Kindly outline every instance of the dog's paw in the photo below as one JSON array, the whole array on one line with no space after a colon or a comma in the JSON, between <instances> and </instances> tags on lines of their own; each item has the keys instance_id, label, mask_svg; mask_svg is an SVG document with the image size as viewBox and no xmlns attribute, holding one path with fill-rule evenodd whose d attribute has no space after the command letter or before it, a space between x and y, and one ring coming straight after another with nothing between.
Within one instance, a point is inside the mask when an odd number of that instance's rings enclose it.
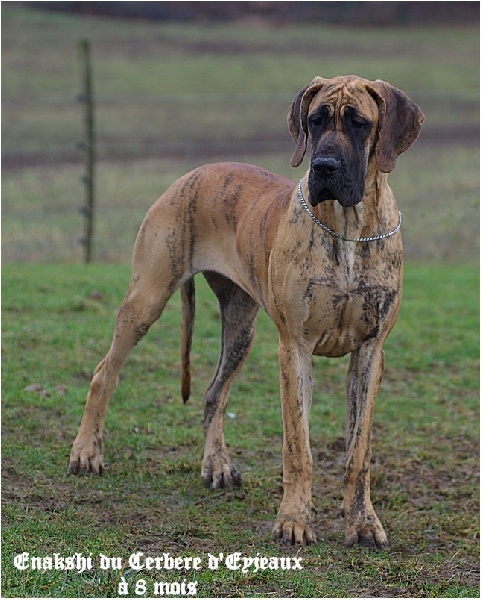
<instances>
[{"instance_id":1,"label":"dog's paw","mask_svg":"<svg viewBox=\"0 0 482 600\"><path fill-rule=\"evenodd\" d=\"M272 535L274 539L288 545L307 545L316 543L317 538L312 528L308 523L288 518L278 517L273 529Z\"/></svg>"},{"instance_id":2,"label":"dog's paw","mask_svg":"<svg viewBox=\"0 0 482 600\"><path fill-rule=\"evenodd\" d=\"M348 523L345 515L345 547L351 547L357 544L366 547L370 547L380 549L385 549L388 545L388 540L383 528L376 514L374 512L357 519L353 523Z\"/></svg>"},{"instance_id":3,"label":"dog's paw","mask_svg":"<svg viewBox=\"0 0 482 600\"><path fill-rule=\"evenodd\" d=\"M242 479L241 475L231 462L227 453L223 452L216 455L212 455L204 459L201 472L201 476L207 487L213 489L234 487L242 485Z\"/></svg>"},{"instance_id":4,"label":"dog's paw","mask_svg":"<svg viewBox=\"0 0 482 600\"><path fill-rule=\"evenodd\" d=\"M70 475L75 475L85 473L91 473L101 475L104 470L104 466L102 454L102 446L101 441L95 439L88 442L84 442L75 440L71 450L67 474Z\"/></svg>"}]
</instances>

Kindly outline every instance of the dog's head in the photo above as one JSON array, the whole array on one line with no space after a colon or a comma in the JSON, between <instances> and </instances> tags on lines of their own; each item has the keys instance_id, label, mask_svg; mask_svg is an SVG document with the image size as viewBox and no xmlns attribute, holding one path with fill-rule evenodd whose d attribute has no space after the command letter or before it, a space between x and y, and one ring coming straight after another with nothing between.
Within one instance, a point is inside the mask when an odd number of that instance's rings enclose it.
<instances>
[{"instance_id":1,"label":"dog's head","mask_svg":"<svg viewBox=\"0 0 482 600\"><path fill-rule=\"evenodd\" d=\"M353 206L362 200L365 187L365 179L369 162L374 160L378 170L387 173L394 169L397 156L409 148L419 135L424 119L422 111L405 93L389 84L379 80L373 82L354 76L344 76L331 79L317 77L300 91L291 104L288 115L288 126L296 145L290 163L295 167L301 164L309 142L311 149L311 158L308 182L310 203L314 206L325 200L337 200L344 207Z\"/></svg>"}]
</instances>

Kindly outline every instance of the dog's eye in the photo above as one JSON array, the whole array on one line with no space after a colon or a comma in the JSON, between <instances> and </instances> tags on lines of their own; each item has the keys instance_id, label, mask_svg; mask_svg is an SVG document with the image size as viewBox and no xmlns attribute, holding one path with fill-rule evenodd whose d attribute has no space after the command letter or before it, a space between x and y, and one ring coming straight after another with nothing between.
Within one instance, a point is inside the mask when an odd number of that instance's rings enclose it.
<instances>
[{"instance_id":1,"label":"dog's eye","mask_svg":"<svg viewBox=\"0 0 482 600\"><path fill-rule=\"evenodd\" d=\"M352 115L350 118L350 122L353 128L358 129L362 129L366 128L370 125L368 121L356 115Z\"/></svg>"},{"instance_id":2,"label":"dog's eye","mask_svg":"<svg viewBox=\"0 0 482 600\"><path fill-rule=\"evenodd\" d=\"M359 120L352 120L352 124L355 128L359 129L363 128L366 124L366 123Z\"/></svg>"},{"instance_id":3,"label":"dog's eye","mask_svg":"<svg viewBox=\"0 0 482 600\"><path fill-rule=\"evenodd\" d=\"M322 126L324 120L322 116L313 116L315 117L310 117L310 125L313 127L318 127Z\"/></svg>"}]
</instances>

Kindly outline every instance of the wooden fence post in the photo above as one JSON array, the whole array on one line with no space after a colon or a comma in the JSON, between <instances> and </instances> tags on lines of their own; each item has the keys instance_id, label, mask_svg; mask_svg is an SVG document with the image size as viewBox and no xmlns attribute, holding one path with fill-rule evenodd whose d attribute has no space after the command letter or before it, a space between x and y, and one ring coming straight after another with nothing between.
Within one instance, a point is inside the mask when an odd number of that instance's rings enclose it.
<instances>
[{"instance_id":1,"label":"wooden fence post","mask_svg":"<svg viewBox=\"0 0 482 600\"><path fill-rule=\"evenodd\" d=\"M91 61L90 44L89 40L81 40L79 43L79 52L81 67L81 80L82 90L78 100L84 106L83 119L84 140L81 144L85 157L85 172L82 178L85 188L85 204L82 208L81 211L84 216L84 235L81 242L84 246L84 263L90 263L93 259L93 248L95 213L95 132L94 109L93 84Z\"/></svg>"}]
</instances>

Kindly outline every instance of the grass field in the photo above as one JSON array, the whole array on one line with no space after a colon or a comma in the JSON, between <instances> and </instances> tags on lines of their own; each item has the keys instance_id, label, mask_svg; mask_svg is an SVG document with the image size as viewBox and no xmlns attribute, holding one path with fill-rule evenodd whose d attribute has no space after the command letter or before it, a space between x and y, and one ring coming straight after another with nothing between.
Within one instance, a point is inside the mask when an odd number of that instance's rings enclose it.
<instances>
[{"instance_id":1,"label":"grass field","mask_svg":"<svg viewBox=\"0 0 482 600\"><path fill-rule=\"evenodd\" d=\"M479 180L479 28L378 29L257 24L175 24L117 21L41 12L2 2L2 247L3 267L2 594L6 597L116 597L123 580L129 585L129 596L137 597L134 586L144 579L150 596L159 582L197 583L197 595L204 597L479 597L479 314L478 310ZM135 235L147 208L177 176L204 162L221 159L246 160L295 179L304 173L288 166L292 145L284 122L290 98L317 73L328 76L351 72L387 80L412 94L428 116L422 136L408 153L400 157L390 180L404 215L403 232L407 265L401 316L386 346L386 371L375 414L372 474L374 503L389 536L390 548L382 552L343 547L342 520L337 517L342 487L346 360L314 359L314 399L311 424L318 545L300 550L272 544L269 534L281 499L281 413L279 404L276 330L265 314L260 315L257 339L251 358L233 388L226 433L231 455L245 478L242 489L211 492L201 484L203 395L218 361L220 325L214 298L199 280L192 399L183 407L179 390L179 298L175 295L162 317L128 361L107 417L105 443L106 477L65 477L69 450L79 424L92 371L109 346L117 308L130 278L128 263ZM87 36L93 43L98 135L96 259L105 263L81 266L82 159L75 148L81 134L79 106L72 100L78 93L77 41ZM208 568L208 555L218 553L302 558L303 571L236 571ZM86 572L18 570L12 559L24 550L36 556L91 554L95 568ZM201 556L201 571L134 571L125 560L139 550L150 556ZM124 559L120 570L99 568L100 554Z\"/></svg>"},{"instance_id":2,"label":"grass field","mask_svg":"<svg viewBox=\"0 0 482 600\"><path fill-rule=\"evenodd\" d=\"M162 317L128 361L108 415L105 454L109 465L105 477L65 477L69 448L78 426L92 369L109 346L117 306L130 275L124 266L26 266L4 267L3 296L3 596L116 596L121 575L132 585L143 577L152 591L155 581L198 581L199 596L355 597L359 596L478 597L478 353L477 268L407 266L404 304L399 322L386 346L386 372L376 411L373 456L373 497L392 544L386 552L343 548L342 520L337 518L343 473L344 391L346 360L316 360L311 435L314 464L314 501L318 511L316 529L319 541L315 547L293 550L271 543L270 532L281 496L281 420L278 391L277 334L267 316L261 315L254 351L232 392L226 435L231 454L244 475L244 487L231 491L209 492L199 480L202 451L202 396L218 361L220 325L214 299L205 286L199 285L198 315L194 343L194 394L185 407L180 400L178 354L179 332L179 299L174 297ZM24 550L36 555L91 553L98 564L99 554L127 559L133 552L203 557L203 568L199 573L134 572L124 563L121 571L95 569L86 573L19 571L13 566L13 557ZM304 571L243 573L224 568L214 571L207 568L208 553L303 557Z\"/></svg>"}]
</instances>

